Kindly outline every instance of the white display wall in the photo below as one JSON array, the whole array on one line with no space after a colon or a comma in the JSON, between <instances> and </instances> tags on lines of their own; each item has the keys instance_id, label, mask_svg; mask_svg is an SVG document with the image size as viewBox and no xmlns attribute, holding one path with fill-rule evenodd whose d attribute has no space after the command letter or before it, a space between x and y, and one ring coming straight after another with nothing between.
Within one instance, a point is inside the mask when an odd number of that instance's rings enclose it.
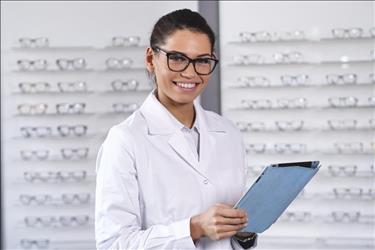
<instances>
[{"instance_id":1,"label":"white display wall","mask_svg":"<svg viewBox=\"0 0 375 250\"><path fill-rule=\"evenodd\" d=\"M2 149L3 241L4 249L95 249L94 231L95 158L100 145L110 127L124 120L144 99L152 87L145 71L144 62L145 50L153 25L159 17L173 10L183 8L197 9L197 2L168 1L112 2L65 2L1 2L1 9L1 65Z\"/></svg>"},{"instance_id":2,"label":"white display wall","mask_svg":"<svg viewBox=\"0 0 375 250\"><path fill-rule=\"evenodd\" d=\"M221 98L223 115L236 122L242 131L247 148L248 162L248 185L253 181L265 165L280 162L319 160L322 166L318 174L275 224L260 236L258 242L258 249L374 249L374 217L375 213L374 172L374 100L374 47L375 41L374 2L340 2L336 1L328 2L250 2L220 2Z\"/></svg>"},{"instance_id":3,"label":"white display wall","mask_svg":"<svg viewBox=\"0 0 375 250\"><path fill-rule=\"evenodd\" d=\"M374 25L374 2L220 2L220 32L221 108L223 115L239 124L248 148L248 186L254 180L264 166L270 163L312 160L320 160L323 166L319 173L277 223L259 237L258 249L374 249L374 203L374 183L374 78L369 76L374 72L374 35L369 31ZM197 1L123 2L1 2L1 40L2 182L3 244L5 249L94 249L94 215L95 159L97 151L109 128L127 117L132 110L143 101L151 87L144 68L145 48L154 22L162 15L172 10L186 7L195 10L199 7ZM22 48L32 38L48 38L49 46L40 48ZM18 60L47 60L47 69L34 71L32 67L44 67L43 61L17 63ZM31 40L31 47L38 43L44 43L45 39ZM346 30L337 30L334 38L332 30L338 28ZM114 58L109 66L105 62L110 58ZM86 65L80 60L71 60L84 57ZM22 65L31 70L19 70ZM252 54L244 59L239 55ZM141 41L132 44L138 36ZM26 38L21 44L19 38ZM108 68L112 65L119 69Z\"/></svg>"}]
</instances>

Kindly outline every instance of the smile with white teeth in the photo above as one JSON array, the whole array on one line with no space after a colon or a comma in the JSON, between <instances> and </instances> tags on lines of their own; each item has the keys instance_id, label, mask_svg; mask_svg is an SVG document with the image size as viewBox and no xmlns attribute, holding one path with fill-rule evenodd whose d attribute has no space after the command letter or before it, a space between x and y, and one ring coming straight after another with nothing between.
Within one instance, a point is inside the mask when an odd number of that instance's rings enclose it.
<instances>
[{"instance_id":1,"label":"smile with white teeth","mask_svg":"<svg viewBox=\"0 0 375 250\"><path fill-rule=\"evenodd\" d=\"M195 88L194 87L198 84L196 83L187 83L179 82L175 82L176 84L177 85L182 88L189 89Z\"/></svg>"}]
</instances>

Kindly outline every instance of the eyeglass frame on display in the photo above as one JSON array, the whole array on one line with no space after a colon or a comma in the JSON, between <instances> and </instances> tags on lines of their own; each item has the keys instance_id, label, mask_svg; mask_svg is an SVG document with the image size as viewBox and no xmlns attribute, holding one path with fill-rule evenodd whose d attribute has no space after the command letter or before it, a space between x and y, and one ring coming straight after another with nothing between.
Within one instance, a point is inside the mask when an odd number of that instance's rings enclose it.
<instances>
[{"instance_id":1,"label":"eyeglass frame on display","mask_svg":"<svg viewBox=\"0 0 375 250\"><path fill-rule=\"evenodd\" d=\"M113 38L112 36L112 41L111 46L117 48L126 47L139 46L140 41L140 37L138 36L114 36ZM117 40L121 40L121 43L119 44L118 45ZM130 41L133 40L135 41Z\"/></svg>"},{"instance_id":2,"label":"eyeglass frame on display","mask_svg":"<svg viewBox=\"0 0 375 250\"><path fill-rule=\"evenodd\" d=\"M19 68L19 71L44 71L48 69L48 64L47 60L43 59L30 60L26 59L20 59L16 61ZM41 63L41 67L36 68L37 63ZM26 67L25 68L25 63L28 66Z\"/></svg>"},{"instance_id":3,"label":"eyeglass frame on display","mask_svg":"<svg viewBox=\"0 0 375 250\"><path fill-rule=\"evenodd\" d=\"M72 114L82 114L85 112L86 104L87 103L59 103L55 105L56 109L56 113L61 115ZM60 110L64 107L65 105L65 110Z\"/></svg>"},{"instance_id":4,"label":"eyeglass frame on display","mask_svg":"<svg viewBox=\"0 0 375 250\"><path fill-rule=\"evenodd\" d=\"M71 59L63 58L59 58L55 60L57 67L58 65L59 70L64 71L69 70L73 70L77 71L86 69L87 65L86 60L87 59L80 57ZM80 61L78 65L77 67L76 61L77 62ZM63 64L64 63L66 64Z\"/></svg>"},{"instance_id":5,"label":"eyeglass frame on display","mask_svg":"<svg viewBox=\"0 0 375 250\"><path fill-rule=\"evenodd\" d=\"M131 68L132 64L133 64L133 60L130 58L122 58L120 59L111 57L106 59L105 64L107 68L107 70L119 70Z\"/></svg>"},{"instance_id":6,"label":"eyeglass frame on display","mask_svg":"<svg viewBox=\"0 0 375 250\"><path fill-rule=\"evenodd\" d=\"M133 112L140 107L139 106L137 103L113 103L112 106L113 113L129 113ZM122 109L119 109L120 108Z\"/></svg>"},{"instance_id":7,"label":"eyeglass frame on display","mask_svg":"<svg viewBox=\"0 0 375 250\"><path fill-rule=\"evenodd\" d=\"M131 79L124 81L118 79L111 82L111 84L112 90L116 92L117 91L135 91L138 89L139 83L140 82L135 79ZM121 85L120 87L116 86L120 84Z\"/></svg>"},{"instance_id":8,"label":"eyeglass frame on display","mask_svg":"<svg viewBox=\"0 0 375 250\"><path fill-rule=\"evenodd\" d=\"M40 37L32 38L26 37L22 37L18 39L18 43L19 42L21 48L34 48L32 49L40 48L44 48L49 47L49 39L46 37ZM43 41L43 44L38 44L38 40L41 41ZM28 44L25 43L25 41L28 41Z\"/></svg>"},{"instance_id":9,"label":"eyeglass frame on display","mask_svg":"<svg viewBox=\"0 0 375 250\"><path fill-rule=\"evenodd\" d=\"M25 181L30 183L41 182L45 183L54 182L65 182L69 181L80 182L85 181L87 177L87 171L85 170L77 170L73 171L27 171L23 172L23 176Z\"/></svg>"},{"instance_id":10,"label":"eyeglass frame on display","mask_svg":"<svg viewBox=\"0 0 375 250\"><path fill-rule=\"evenodd\" d=\"M48 107L48 104L44 103L34 104L24 104L26 103L17 105L17 108L19 115L25 115L23 116L30 115L45 115L47 111ZM23 110L27 107L27 111ZM37 109L39 108L40 110L38 111Z\"/></svg>"}]
</instances>

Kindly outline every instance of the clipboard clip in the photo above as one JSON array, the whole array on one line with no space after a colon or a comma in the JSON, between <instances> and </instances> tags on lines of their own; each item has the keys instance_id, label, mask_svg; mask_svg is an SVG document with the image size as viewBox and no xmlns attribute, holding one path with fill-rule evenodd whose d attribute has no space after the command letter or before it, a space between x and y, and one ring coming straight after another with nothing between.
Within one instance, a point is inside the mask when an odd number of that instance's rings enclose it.
<instances>
[{"instance_id":1,"label":"clipboard clip","mask_svg":"<svg viewBox=\"0 0 375 250\"><path fill-rule=\"evenodd\" d=\"M301 167L314 169L318 167L320 162L318 161L308 161L306 162L300 162L286 163L282 163L271 165L273 167Z\"/></svg>"}]
</instances>

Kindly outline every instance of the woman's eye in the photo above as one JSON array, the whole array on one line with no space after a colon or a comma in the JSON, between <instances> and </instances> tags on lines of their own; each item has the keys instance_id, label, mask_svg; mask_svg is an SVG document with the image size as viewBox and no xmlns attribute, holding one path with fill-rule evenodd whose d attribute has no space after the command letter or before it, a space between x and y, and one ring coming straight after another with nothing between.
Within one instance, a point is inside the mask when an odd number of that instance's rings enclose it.
<instances>
[{"instance_id":1,"label":"woman's eye","mask_svg":"<svg viewBox=\"0 0 375 250\"><path fill-rule=\"evenodd\" d=\"M198 58L200 59L196 59L196 62L200 64L210 64L211 61L210 58Z\"/></svg>"},{"instance_id":2,"label":"woman's eye","mask_svg":"<svg viewBox=\"0 0 375 250\"><path fill-rule=\"evenodd\" d=\"M179 62L183 61L186 61L186 58L184 56L177 54L171 54L170 56L169 54L169 59L175 61L181 61Z\"/></svg>"}]
</instances>

